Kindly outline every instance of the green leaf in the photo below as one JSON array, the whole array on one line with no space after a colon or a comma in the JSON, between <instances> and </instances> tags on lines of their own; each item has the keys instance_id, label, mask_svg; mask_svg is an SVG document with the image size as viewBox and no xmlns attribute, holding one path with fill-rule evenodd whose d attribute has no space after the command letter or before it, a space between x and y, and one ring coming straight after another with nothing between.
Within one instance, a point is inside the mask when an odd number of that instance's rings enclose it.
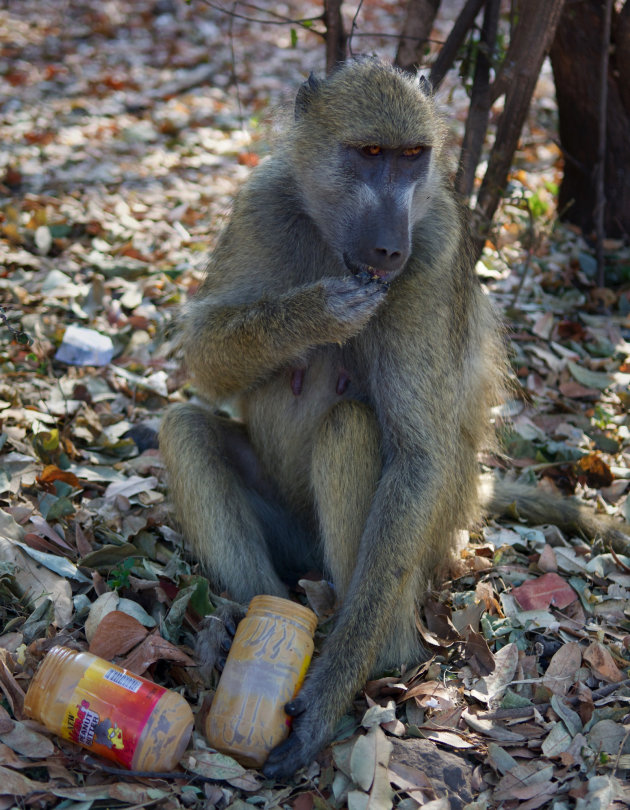
<instances>
[{"instance_id":1,"label":"green leaf","mask_svg":"<svg viewBox=\"0 0 630 810\"><path fill-rule=\"evenodd\" d=\"M57 224L48 226L48 228L52 238L62 238L68 236L71 232L71 226L67 224Z\"/></svg>"},{"instance_id":2,"label":"green leaf","mask_svg":"<svg viewBox=\"0 0 630 810\"><path fill-rule=\"evenodd\" d=\"M612 383L612 378L607 373L592 371L581 366L570 360L568 360L568 367L571 374L577 382L586 387L602 390L606 389Z\"/></svg>"},{"instance_id":3,"label":"green leaf","mask_svg":"<svg viewBox=\"0 0 630 810\"><path fill-rule=\"evenodd\" d=\"M74 506L68 498L64 497L59 497L52 503L45 516L47 520L57 520L65 516L73 515L75 511Z\"/></svg>"},{"instance_id":4,"label":"green leaf","mask_svg":"<svg viewBox=\"0 0 630 810\"><path fill-rule=\"evenodd\" d=\"M133 600L125 598L120 598L116 609L123 612L139 621L143 626L151 628L156 626L156 622L154 618L148 614L140 604Z\"/></svg>"},{"instance_id":5,"label":"green leaf","mask_svg":"<svg viewBox=\"0 0 630 810\"><path fill-rule=\"evenodd\" d=\"M292 28L290 30L291 44L291 48L296 48L298 43L298 37L296 29Z\"/></svg>"},{"instance_id":6,"label":"green leaf","mask_svg":"<svg viewBox=\"0 0 630 810\"><path fill-rule=\"evenodd\" d=\"M556 757L569 748L572 742L572 737L565 727L562 723L555 723L550 732L542 743L542 751L545 756L552 757Z\"/></svg>"},{"instance_id":7,"label":"green leaf","mask_svg":"<svg viewBox=\"0 0 630 810\"><path fill-rule=\"evenodd\" d=\"M597 262L594 256L585 252L580 251L578 255L578 261L581 269L588 277L595 278L597 271Z\"/></svg>"},{"instance_id":8,"label":"green leaf","mask_svg":"<svg viewBox=\"0 0 630 810\"><path fill-rule=\"evenodd\" d=\"M80 582L91 582L91 579L84 575L71 561L64 557L54 554L39 551L23 543L14 541L15 544L21 548L33 559L54 572L67 579L74 579Z\"/></svg>"},{"instance_id":9,"label":"green leaf","mask_svg":"<svg viewBox=\"0 0 630 810\"><path fill-rule=\"evenodd\" d=\"M200 618L214 613L214 606L210 597L210 588L208 580L204 577L200 576L182 576L180 582L181 586L194 586L190 600L190 606Z\"/></svg>"},{"instance_id":10,"label":"green leaf","mask_svg":"<svg viewBox=\"0 0 630 810\"><path fill-rule=\"evenodd\" d=\"M179 591L173 602L169 611L165 618L161 628L162 635L169 641L176 644L179 638L185 613L196 586L192 585Z\"/></svg>"},{"instance_id":11,"label":"green leaf","mask_svg":"<svg viewBox=\"0 0 630 810\"><path fill-rule=\"evenodd\" d=\"M501 702L501 708L524 708L532 705L532 701L517 693L508 688Z\"/></svg>"}]
</instances>

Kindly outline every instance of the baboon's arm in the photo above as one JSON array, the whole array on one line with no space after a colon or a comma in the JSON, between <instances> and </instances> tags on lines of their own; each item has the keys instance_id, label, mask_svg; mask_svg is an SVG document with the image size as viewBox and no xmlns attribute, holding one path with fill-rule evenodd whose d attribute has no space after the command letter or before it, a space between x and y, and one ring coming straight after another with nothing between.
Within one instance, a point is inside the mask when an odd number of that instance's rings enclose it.
<instances>
[{"instance_id":1,"label":"baboon's arm","mask_svg":"<svg viewBox=\"0 0 630 810\"><path fill-rule=\"evenodd\" d=\"M415 454L406 449L403 455L396 456L385 469L375 497L362 540L358 560L347 595L335 626L320 657L313 665L304 687L288 709L295 716L292 733L286 741L271 752L263 771L270 777L284 776L309 763L332 735L337 722L367 678L375 663L379 646L391 632L397 610L407 606L409 581L422 563L422 545L434 519L435 504L439 503L440 477L436 475L431 461L422 450Z\"/></svg>"},{"instance_id":2,"label":"baboon's arm","mask_svg":"<svg viewBox=\"0 0 630 810\"><path fill-rule=\"evenodd\" d=\"M213 304L209 295L192 302L184 327L183 345L188 366L207 396L214 400L221 400L238 394L262 382L278 370L302 360L312 347L333 342L343 342L357 333L368 321L386 294L382 285L362 285L353 277L326 279L294 289L273 299L266 297L252 303L222 306Z\"/></svg>"}]
</instances>

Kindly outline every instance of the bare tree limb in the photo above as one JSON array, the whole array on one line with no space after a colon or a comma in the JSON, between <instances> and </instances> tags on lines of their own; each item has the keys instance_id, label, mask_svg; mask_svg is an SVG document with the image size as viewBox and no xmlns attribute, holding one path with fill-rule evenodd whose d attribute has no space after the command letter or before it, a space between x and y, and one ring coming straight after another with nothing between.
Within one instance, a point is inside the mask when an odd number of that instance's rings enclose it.
<instances>
[{"instance_id":1,"label":"bare tree limb","mask_svg":"<svg viewBox=\"0 0 630 810\"><path fill-rule=\"evenodd\" d=\"M432 66L429 79L433 88L438 88L444 77L453 64L462 43L467 33L472 26L477 15L484 4L485 0L467 0L454 25L445 43Z\"/></svg>"},{"instance_id":2,"label":"bare tree limb","mask_svg":"<svg viewBox=\"0 0 630 810\"><path fill-rule=\"evenodd\" d=\"M421 64L425 46L429 39L435 17L439 8L441 0L408 0L405 21L400 35L399 44L394 62L395 65L405 70L416 69Z\"/></svg>"},{"instance_id":3,"label":"bare tree limb","mask_svg":"<svg viewBox=\"0 0 630 810\"><path fill-rule=\"evenodd\" d=\"M465 132L455 184L457 190L467 199L470 195L473 188L476 168L479 162L487 129L491 105L490 82L490 73L496 42L500 9L500 0L487 0L485 9L484 18L476 64L470 103Z\"/></svg>"},{"instance_id":4,"label":"bare tree limb","mask_svg":"<svg viewBox=\"0 0 630 810\"><path fill-rule=\"evenodd\" d=\"M605 234L604 218L606 202L605 186L604 181L605 173L607 125L608 69L610 47L613 0L605 0L601 37L600 87L598 123L598 149L596 171L596 202L594 214L596 237L597 280L600 287L605 286L604 242Z\"/></svg>"},{"instance_id":5,"label":"bare tree limb","mask_svg":"<svg viewBox=\"0 0 630 810\"><path fill-rule=\"evenodd\" d=\"M344 29L343 20L341 12L342 0L324 0L324 18L326 29L325 39L326 43L326 70L329 74L336 65L345 61L347 50L347 36Z\"/></svg>"},{"instance_id":6,"label":"bare tree limb","mask_svg":"<svg viewBox=\"0 0 630 810\"><path fill-rule=\"evenodd\" d=\"M347 42L347 46L348 52L351 57L354 56L352 49L352 41L354 36L361 36L360 32L358 32L358 28L357 21L361 11L363 4L363 0L359 0L354 16L353 16L350 33Z\"/></svg>"},{"instance_id":7,"label":"bare tree limb","mask_svg":"<svg viewBox=\"0 0 630 810\"><path fill-rule=\"evenodd\" d=\"M233 18L266 25L293 25L300 26L320 36L325 36L324 32L312 28L312 23L323 20L323 14L316 17L296 18L290 18L272 10L262 8L250 3L242 3L242 5L255 11L261 14L267 14L269 18L254 17L244 14L238 12L233 9L228 9L221 6L211 0L202 0L203 3L211 8Z\"/></svg>"},{"instance_id":8,"label":"bare tree limb","mask_svg":"<svg viewBox=\"0 0 630 810\"><path fill-rule=\"evenodd\" d=\"M513 78L507 90L503 112L499 121L495 141L491 151L487 170L480 189L475 213L477 221L476 252L481 255L487 232L506 185L509 171L544 58L552 43L565 0L528 0L521 8L521 15L508 53L512 52L513 64L511 68Z\"/></svg>"}]
</instances>

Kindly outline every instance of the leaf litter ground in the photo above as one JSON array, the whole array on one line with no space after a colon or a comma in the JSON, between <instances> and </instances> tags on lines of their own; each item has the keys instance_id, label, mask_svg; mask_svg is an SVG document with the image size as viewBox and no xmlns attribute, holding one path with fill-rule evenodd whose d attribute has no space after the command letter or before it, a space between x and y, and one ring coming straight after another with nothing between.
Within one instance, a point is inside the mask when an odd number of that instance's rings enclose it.
<instances>
[{"instance_id":1,"label":"leaf litter ground","mask_svg":"<svg viewBox=\"0 0 630 810\"><path fill-rule=\"evenodd\" d=\"M261 121L309 69L322 69L320 40L302 29L291 30L228 18L200 2L137 0L135 4L25 0L0 9L0 303L3 309L0 358L0 807L187 807L404 807L606 808L630 805L627 777L630 770L630 558L561 534L555 526L525 527L517 520L488 523L463 541L449 580L432 594L417 622L430 658L411 671L390 673L368 684L340 726L335 744L291 784L274 784L208 748L200 732L213 690L194 669L194 629L217 598L184 552L169 509L163 463L137 425L156 426L167 403L190 396L189 384L172 354L169 329L178 305L196 290L204 261L239 186L267 149ZM500 424L506 457L484 457L483 465L583 499L602 512L629 518L630 252L620 243L607 243L609 287L597 288L592 245L556 221L552 198L560 178L559 153L553 142L553 91L547 71L541 81L503 206L478 271L507 318L519 390ZM56 642L92 651L183 693L196 714L196 728L177 780L116 773L23 716L24 693L40 659ZM69 365L54 358L69 325L86 327L111 340L112 359L99 366ZM395 30L402 20L403 2L371 2L359 22L362 32ZM440 95L458 141L465 117L466 95L455 84ZM325 635L332 597L325 583L304 582L305 595L322 618L320 637ZM317 5L286 3L287 17L318 16ZM447 14L436 23L436 37L443 38L453 20ZM393 48L389 42L371 38L369 48Z\"/></svg>"}]
</instances>

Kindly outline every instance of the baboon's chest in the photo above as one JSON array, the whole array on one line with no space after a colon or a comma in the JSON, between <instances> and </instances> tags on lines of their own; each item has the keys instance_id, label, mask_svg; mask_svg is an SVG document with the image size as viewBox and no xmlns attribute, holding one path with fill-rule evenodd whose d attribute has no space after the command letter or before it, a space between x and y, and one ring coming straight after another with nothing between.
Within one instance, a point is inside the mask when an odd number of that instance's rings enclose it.
<instances>
[{"instance_id":1,"label":"baboon's chest","mask_svg":"<svg viewBox=\"0 0 630 810\"><path fill-rule=\"evenodd\" d=\"M302 498L302 493L309 488L311 456L318 430L325 416L335 404L345 399L355 398L365 400L366 388L352 349L334 346L317 349L304 365L280 370L271 380L250 393L243 405L243 413L254 449L268 474L283 491L296 491L296 497Z\"/></svg>"}]
</instances>

